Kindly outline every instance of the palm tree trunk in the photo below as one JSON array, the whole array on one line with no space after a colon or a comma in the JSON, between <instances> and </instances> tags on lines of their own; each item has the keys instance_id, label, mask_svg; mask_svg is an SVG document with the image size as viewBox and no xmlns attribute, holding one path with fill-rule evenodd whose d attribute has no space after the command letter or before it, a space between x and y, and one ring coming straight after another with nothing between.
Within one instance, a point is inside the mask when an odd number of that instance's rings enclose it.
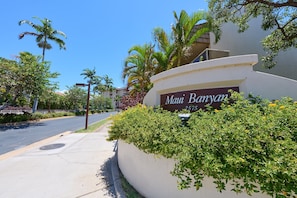
<instances>
[{"instance_id":1,"label":"palm tree trunk","mask_svg":"<svg viewBox=\"0 0 297 198\"><path fill-rule=\"evenodd\" d=\"M33 106L32 109L32 113L35 113L37 111L38 103L38 99L37 96L34 100ZM44 62L45 52L45 46L44 44L42 51L42 62ZM43 42L46 43L46 40Z\"/></svg>"},{"instance_id":2,"label":"palm tree trunk","mask_svg":"<svg viewBox=\"0 0 297 198\"><path fill-rule=\"evenodd\" d=\"M45 54L45 46L43 46L42 53L42 62L44 62Z\"/></svg>"}]
</instances>

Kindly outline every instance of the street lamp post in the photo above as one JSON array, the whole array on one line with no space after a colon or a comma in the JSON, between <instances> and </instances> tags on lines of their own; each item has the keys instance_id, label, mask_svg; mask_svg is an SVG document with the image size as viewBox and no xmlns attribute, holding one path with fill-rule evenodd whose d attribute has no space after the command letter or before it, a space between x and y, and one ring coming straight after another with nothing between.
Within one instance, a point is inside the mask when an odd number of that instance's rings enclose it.
<instances>
[{"instance_id":1,"label":"street lamp post","mask_svg":"<svg viewBox=\"0 0 297 198\"><path fill-rule=\"evenodd\" d=\"M86 113L85 128L86 130L88 127L88 121L89 107L90 92L90 83L86 84L82 83L76 83L76 86L82 86L80 87L88 86L87 101Z\"/></svg>"}]
</instances>

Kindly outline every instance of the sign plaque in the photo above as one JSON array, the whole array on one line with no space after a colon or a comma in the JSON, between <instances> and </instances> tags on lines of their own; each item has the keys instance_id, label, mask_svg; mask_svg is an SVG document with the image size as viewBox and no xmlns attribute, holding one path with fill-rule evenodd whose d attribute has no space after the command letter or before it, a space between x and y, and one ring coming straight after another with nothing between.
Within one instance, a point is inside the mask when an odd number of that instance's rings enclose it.
<instances>
[{"instance_id":1,"label":"sign plaque","mask_svg":"<svg viewBox=\"0 0 297 198\"><path fill-rule=\"evenodd\" d=\"M239 87L226 87L224 88L219 88L205 89L185 91L170 93L160 95L161 99L161 100L160 104L162 108L171 111L179 110L178 111L185 109L191 112L192 112L196 111L202 108L203 110L205 107L205 105L209 105L217 109L225 99L230 97L231 93L230 95L229 89L234 91L239 92Z\"/></svg>"}]
</instances>

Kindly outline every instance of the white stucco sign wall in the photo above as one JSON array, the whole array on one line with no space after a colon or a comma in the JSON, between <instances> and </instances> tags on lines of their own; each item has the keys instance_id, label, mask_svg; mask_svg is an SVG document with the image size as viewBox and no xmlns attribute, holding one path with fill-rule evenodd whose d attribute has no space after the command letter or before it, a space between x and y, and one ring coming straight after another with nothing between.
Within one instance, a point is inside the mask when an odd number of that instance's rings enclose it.
<instances>
[{"instance_id":1,"label":"white stucco sign wall","mask_svg":"<svg viewBox=\"0 0 297 198\"><path fill-rule=\"evenodd\" d=\"M206 104L219 104L224 98L229 97L228 92L229 89L242 92L247 96L250 92L254 95L269 99L280 99L281 97L288 96L297 100L297 81L269 74L254 71L253 67L258 61L258 56L254 54L249 55L228 57L190 64L172 69L153 76L151 80L154 84L153 88L149 91L144 100L144 104L151 106L156 106L160 105L171 110L185 108L194 111ZM239 198L250 197L244 193L238 195L230 190L222 193L218 193L210 179L204 180L204 186L198 192L193 188L181 191L177 189L177 179L169 174L174 165L174 161L170 159L156 158L152 155L140 151L134 146L119 140L118 153L119 166L126 178L138 191L146 197L229 197ZM270 196L262 194L256 194L251 197L265 198Z\"/></svg>"},{"instance_id":2,"label":"white stucco sign wall","mask_svg":"<svg viewBox=\"0 0 297 198\"><path fill-rule=\"evenodd\" d=\"M153 76L151 80L154 85L152 89L149 91L144 100L144 104L151 106L157 106L161 105L161 96L165 94L180 92L184 92L192 90L201 90L206 89L210 90L214 89L230 87L238 87L240 92L243 92L246 96L250 93L254 95L273 100L286 96L292 97L293 99L297 100L297 81L265 73L253 71L253 67L258 61L258 55L254 54L249 55L235 56L216 59L190 64L172 69Z\"/></svg>"}]
</instances>

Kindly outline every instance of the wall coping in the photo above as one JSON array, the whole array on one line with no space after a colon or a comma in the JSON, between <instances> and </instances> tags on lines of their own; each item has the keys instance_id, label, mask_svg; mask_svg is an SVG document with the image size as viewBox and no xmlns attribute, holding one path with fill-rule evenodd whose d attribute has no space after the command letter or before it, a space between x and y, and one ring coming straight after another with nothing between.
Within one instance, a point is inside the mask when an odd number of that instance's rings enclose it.
<instances>
[{"instance_id":1,"label":"wall coping","mask_svg":"<svg viewBox=\"0 0 297 198\"><path fill-rule=\"evenodd\" d=\"M242 65L246 66L248 65L252 67L258 62L258 55L256 54L247 54L249 55L232 56L209 60L200 62L192 63L178 67L162 72L151 77L151 81L152 83L156 83L161 80L164 80L168 78L171 78L178 75L182 75L186 73L192 73L196 71L202 70L206 70L222 68L238 66L242 66Z\"/></svg>"}]
</instances>

